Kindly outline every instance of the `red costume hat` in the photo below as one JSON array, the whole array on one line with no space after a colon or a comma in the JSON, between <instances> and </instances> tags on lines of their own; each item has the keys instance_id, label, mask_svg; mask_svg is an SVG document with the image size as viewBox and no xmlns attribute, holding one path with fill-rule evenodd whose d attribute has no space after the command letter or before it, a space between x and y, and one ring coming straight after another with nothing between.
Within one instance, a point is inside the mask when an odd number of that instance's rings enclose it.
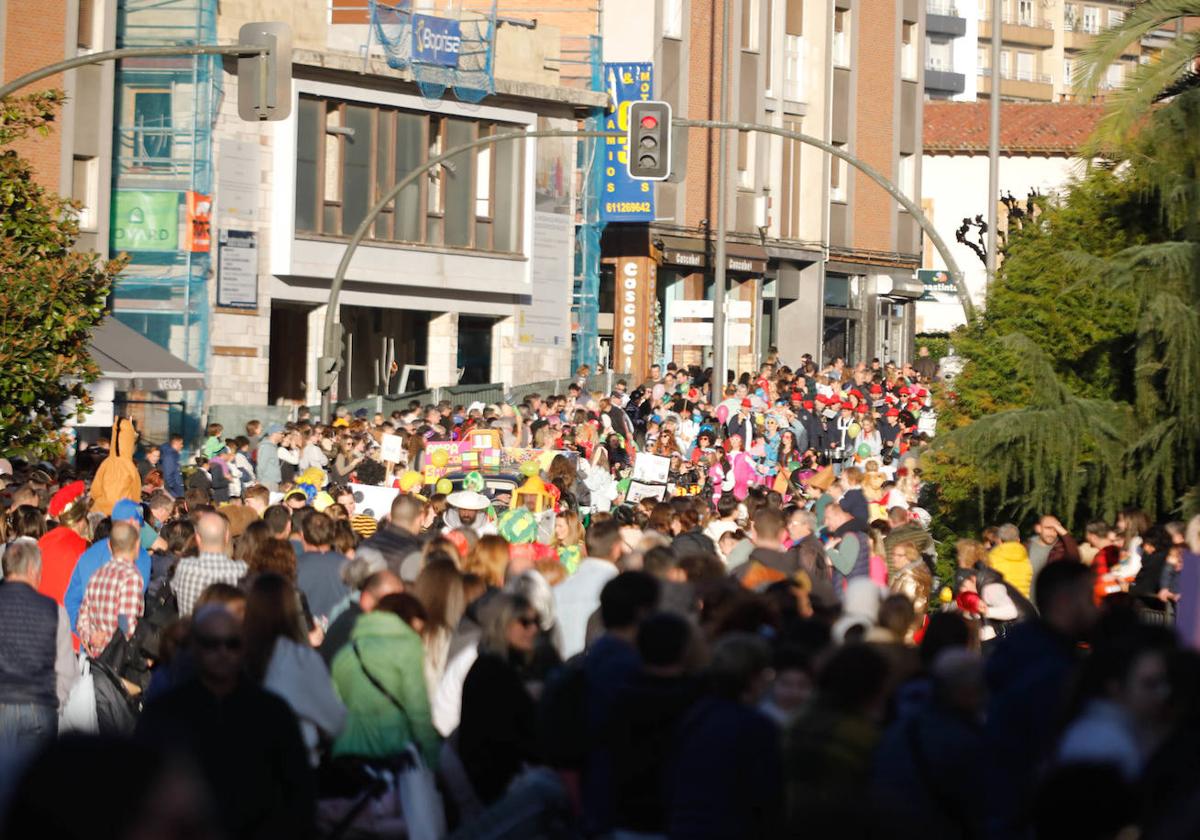
<instances>
[{"instance_id":1,"label":"red costume hat","mask_svg":"<svg viewBox=\"0 0 1200 840\"><path fill-rule=\"evenodd\" d=\"M48 512L50 516L62 522L73 521L86 514L89 500L86 494L86 488L83 481L77 480L63 487L54 494L49 503Z\"/></svg>"}]
</instances>

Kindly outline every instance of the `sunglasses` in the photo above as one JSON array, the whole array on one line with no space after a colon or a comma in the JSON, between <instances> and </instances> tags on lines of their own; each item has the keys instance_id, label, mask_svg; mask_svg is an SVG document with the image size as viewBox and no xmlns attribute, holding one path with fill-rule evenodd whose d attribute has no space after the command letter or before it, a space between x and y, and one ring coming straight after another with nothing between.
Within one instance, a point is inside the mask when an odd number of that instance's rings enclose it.
<instances>
[{"instance_id":1,"label":"sunglasses","mask_svg":"<svg viewBox=\"0 0 1200 840\"><path fill-rule=\"evenodd\" d=\"M239 651L242 647L242 639L237 636L228 636L222 637L202 635L197 635L195 638L197 645L203 650L211 652L223 648L228 651Z\"/></svg>"},{"instance_id":2,"label":"sunglasses","mask_svg":"<svg viewBox=\"0 0 1200 840\"><path fill-rule=\"evenodd\" d=\"M534 616L521 616L515 620L525 629L533 628L538 626L538 619Z\"/></svg>"}]
</instances>

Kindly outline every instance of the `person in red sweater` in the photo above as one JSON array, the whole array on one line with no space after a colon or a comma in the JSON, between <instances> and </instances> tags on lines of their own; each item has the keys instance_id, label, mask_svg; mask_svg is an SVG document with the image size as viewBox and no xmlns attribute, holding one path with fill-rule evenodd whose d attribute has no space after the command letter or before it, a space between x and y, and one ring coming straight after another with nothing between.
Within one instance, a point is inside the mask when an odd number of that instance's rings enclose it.
<instances>
[{"instance_id":1,"label":"person in red sweater","mask_svg":"<svg viewBox=\"0 0 1200 840\"><path fill-rule=\"evenodd\" d=\"M89 545L88 539L90 533L87 515L91 505L91 500L82 481L75 481L63 487L51 498L48 508L49 516L59 522L57 526L41 537L38 543L42 557L42 574L38 591L63 605L66 591L79 558Z\"/></svg>"}]
</instances>

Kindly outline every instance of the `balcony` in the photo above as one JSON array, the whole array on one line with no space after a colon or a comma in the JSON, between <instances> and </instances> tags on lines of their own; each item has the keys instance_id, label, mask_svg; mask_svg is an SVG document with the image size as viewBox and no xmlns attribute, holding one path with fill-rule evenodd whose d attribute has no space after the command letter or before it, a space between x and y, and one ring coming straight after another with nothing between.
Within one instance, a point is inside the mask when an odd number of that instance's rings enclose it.
<instances>
[{"instance_id":1,"label":"balcony","mask_svg":"<svg viewBox=\"0 0 1200 840\"><path fill-rule=\"evenodd\" d=\"M1002 98L1046 102L1053 101L1053 85L1050 76L1044 74L1016 72L1009 71L1001 74L1000 94ZM977 90L979 95L992 95L992 80L990 68L980 68Z\"/></svg>"},{"instance_id":2,"label":"balcony","mask_svg":"<svg viewBox=\"0 0 1200 840\"><path fill-rule=\"evenodd\" d=\"M1101 32L1099 25L1092 21L1076 20L1064 20L1064 47L1069 50L1082 50L1090 47L1095 36ZM1141 54L1143 47L1156 48L1153 44L1158 42L1147 43L1147 38L1161 34L1161 30L1132 43L1124 51L1125 56L1135 57Z\"/></svg>"},{"instance_id":3,"label":"balcony","mask_svg":"<svg viewBox=\"0 0 1200 840\"><path fill-rule=\"evenodd\" d=\"M929 0L926 4L926 30L928 34L960 37L966 33L966 21L953 2L946 2L946 0Z\"/></svg>"},{"instance_id":4,"label":"balcony","mask_svg":"<svg viewBox=\"0 0 1200 840\"><path fill-rule=\"evenodd\" d=\"M924 81L924 85L926 92L937 94L951 95L960 94L965 91L965 75L946 69L930 67L926 67Z\"/></svg>"},{"instance_id":5,"label":"balcony","mask_svg":"<svg viewBox=\"0 0 1200 840\"><path fill-rule=\"evenodd\" d=\"M1005 15L1002 19L1002 42L1040 47L1052 47L1054 42L1053 22L1045 20L1039 21L1032 17ZM991 39L992 23L991 19L982 19L979 23L979 40Z\"/></svg>"}]
</instances>

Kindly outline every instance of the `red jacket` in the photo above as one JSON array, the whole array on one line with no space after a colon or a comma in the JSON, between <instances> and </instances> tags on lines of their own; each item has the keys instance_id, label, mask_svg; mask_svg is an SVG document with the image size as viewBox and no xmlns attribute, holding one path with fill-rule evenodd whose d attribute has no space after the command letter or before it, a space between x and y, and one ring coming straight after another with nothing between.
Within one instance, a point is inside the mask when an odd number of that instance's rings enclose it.
<instances>
[{"instance_id":1,"label":"red jacket","mask_svg":"<svg viewBox=\"0 0 1200 840\"><path fill-rule=\"evenodd\" d=\"M65 594L79 558L88 547L89 543L73 530L65 526L58 526L43 536L38 542L42 557L42 572L39 592L53 599L61 606L64 602Z\"/></svg>"}]
</instances>

